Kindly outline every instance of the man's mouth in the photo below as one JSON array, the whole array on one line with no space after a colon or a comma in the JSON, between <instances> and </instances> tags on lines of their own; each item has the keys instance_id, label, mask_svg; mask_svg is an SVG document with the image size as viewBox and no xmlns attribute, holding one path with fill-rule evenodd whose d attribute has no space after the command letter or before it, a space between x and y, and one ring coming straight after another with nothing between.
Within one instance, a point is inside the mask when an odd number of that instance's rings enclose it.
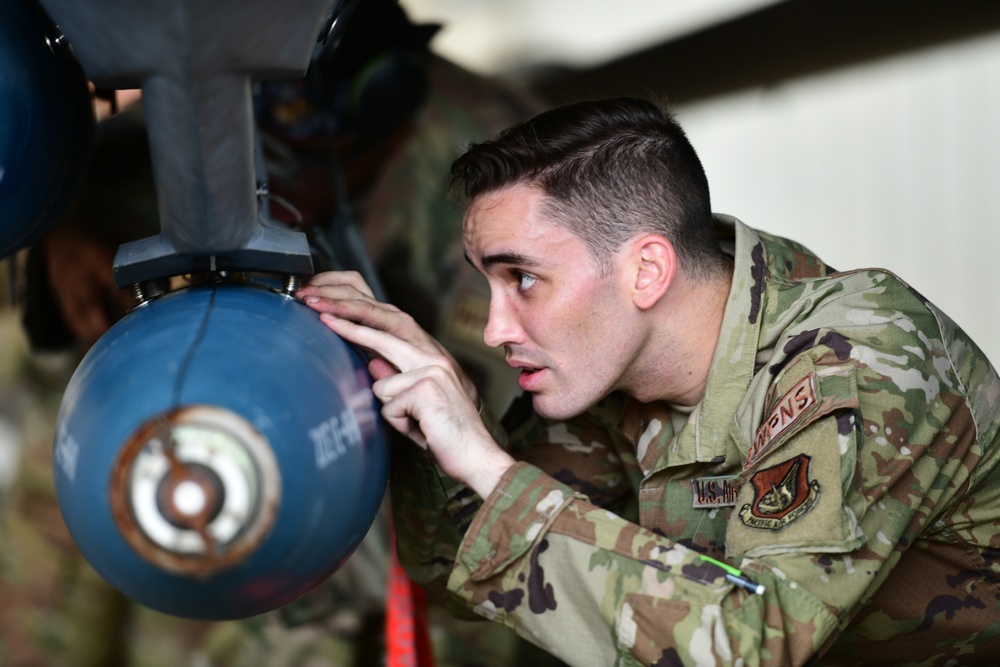
<instances>
[{"instance_id":1,"label":"man's mouth","mask_svg":"<svg viewBox=\"0 0 1000 667\"><path fill-rule=\"evenodd\" d=\"M507 365L513 369L517 370L522 373L532 373L542 369L544 367L536 367L529 364L528 363L515 358L508 357L506 360Z\"/></svg>"},{"instance_id":2,"label":"man's mouth","mask_svg":"<svg viewBox=\"0 0 1000 667\"><path fill-rule=\"evenodd\" d=\"M537 367L519 367L518 386L525 391L530 391L537 390L538 384L546 369Z\"/></svg>"}]
</instances>

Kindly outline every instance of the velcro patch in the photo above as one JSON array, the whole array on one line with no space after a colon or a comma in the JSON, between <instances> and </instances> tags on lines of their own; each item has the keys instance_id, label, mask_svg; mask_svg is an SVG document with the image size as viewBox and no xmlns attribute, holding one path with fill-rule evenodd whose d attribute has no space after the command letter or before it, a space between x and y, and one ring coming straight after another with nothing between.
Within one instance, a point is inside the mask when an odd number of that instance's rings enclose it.
<instances>
[{"instance_id":1,"label":"velcro patch","mask_svg":"<svg viewBox=\"0 0 1000 667\"><path fill-rule=\"evenodd\" d=\"M819 498L821 488L818 480L809 480L809 467L812 460L809 455L801 454L774 466L759 470L750 477L749 482L752 486L754 495L752 503L744 504L739 511L740 518L747 527L774 530L781 529L813 508Z\"/></svg>"},{"instance_id":2,"label":"velcro patch","mask_svg":"<svg viewBox=\"0 0 1000 667\"><path fill-rule=\"evenodd\" d=\"M736 506L739 488L735 483L737 475L722 476L695 478L691 480L693 497L693 508L713 508L729 506Z\"/></svg>"},{"instance_id":3,"label":"velcro patch","mask_svg":"<svg viewBox=\"0 0 1000 667\"><path fill-rule=\"evenodd\" d=\"M747 468L762 456L768 449L769 445L775 441L782 433L786 432L810 410L817 402L817 395L815 385L815 372L810 372L784 395L758 429L747 455L747 460L744 467Z\"/></svg>"}]
</instances>

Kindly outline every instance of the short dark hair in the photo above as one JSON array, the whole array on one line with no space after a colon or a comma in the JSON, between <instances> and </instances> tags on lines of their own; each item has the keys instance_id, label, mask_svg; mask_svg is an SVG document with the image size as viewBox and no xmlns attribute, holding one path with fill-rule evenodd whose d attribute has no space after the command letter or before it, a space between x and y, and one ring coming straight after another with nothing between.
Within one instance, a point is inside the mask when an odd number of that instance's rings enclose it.
<instances>
[{"instance_id":1,"label":"short dark hair","mask_svg":"<svg viewBox=\"0 0 1000 667\"><path fill-rule=\"evenodd\" d=\"M600 266L607 269L611 255L636 234L649 231L662 234L675 245L680 262L692 277L710 277L727 265L714 232L708 183L700 159L672 114L653 101L621 97L578 102L554 108L505 130L492 140L473 144L451 167L451 193L467 201L520 183L539 187L546 196L547 212L583 239L589 246Z\"/></svg>"}]
</instances>

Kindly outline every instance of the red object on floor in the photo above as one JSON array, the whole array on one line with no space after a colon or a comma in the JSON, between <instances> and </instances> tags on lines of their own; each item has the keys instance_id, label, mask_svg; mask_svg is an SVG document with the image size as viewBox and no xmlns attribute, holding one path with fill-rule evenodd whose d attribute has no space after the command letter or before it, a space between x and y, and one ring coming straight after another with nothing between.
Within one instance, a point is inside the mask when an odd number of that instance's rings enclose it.
<instances>
[{"instance_id":1,"label":"red object on floor","mask_svg":"<svg viewBox=\"0 0 1000 667\"><path fill-rule=\"evenodd\" d=\"M395 532L390 521L390 538L388 584L386 604L386 624L385 628L386 650L386 667L433 667L434 661L430 643L425 592L407 576L397 558Z\"/></svg>"}]
</instances>

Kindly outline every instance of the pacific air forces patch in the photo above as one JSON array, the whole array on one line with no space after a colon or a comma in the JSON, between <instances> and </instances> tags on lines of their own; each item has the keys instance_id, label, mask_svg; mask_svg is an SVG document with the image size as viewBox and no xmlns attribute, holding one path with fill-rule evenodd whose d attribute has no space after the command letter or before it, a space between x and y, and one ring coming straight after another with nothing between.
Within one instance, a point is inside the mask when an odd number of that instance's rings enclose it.
<instances>
[{"instance_id":1,"label":"pacific air forces patch","mask_svg":"<svg viewBox=\"0 0 1000 667\"><path fill-rule=\"evenodd\" d=\"M807 512L817 503L821 487L819 481L809 479L809 467L812 459L809 455L801 454L788 460L773 466L759 470L750 477L749 481L753 489L753 501L743 505L739 512L742 522L749 527L776 530L782 528Z\"/></svg>"}]
</instances>

